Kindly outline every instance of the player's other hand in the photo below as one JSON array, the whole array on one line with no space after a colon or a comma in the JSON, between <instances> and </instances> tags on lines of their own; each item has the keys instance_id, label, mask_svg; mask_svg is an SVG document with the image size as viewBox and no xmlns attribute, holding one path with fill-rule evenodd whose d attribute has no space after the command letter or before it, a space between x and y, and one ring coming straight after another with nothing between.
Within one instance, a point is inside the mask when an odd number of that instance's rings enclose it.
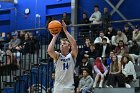
<instances>
[{"instance_id":1,"label":"player's other hand","mask_svg":"<svg viewBox=\"0 0 140 93\"><path fill-rule=\"evenodd\" d=\"M63 31L67 31L67 26L65 22L64 21L63 19L62 22Z\"/></svg>"}]
</instances>

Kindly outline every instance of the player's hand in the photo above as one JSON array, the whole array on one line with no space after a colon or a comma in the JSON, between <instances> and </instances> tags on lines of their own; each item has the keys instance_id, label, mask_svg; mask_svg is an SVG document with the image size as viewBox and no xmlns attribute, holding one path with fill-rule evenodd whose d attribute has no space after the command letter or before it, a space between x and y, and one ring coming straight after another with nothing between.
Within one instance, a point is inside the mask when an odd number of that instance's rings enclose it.
<instances>
[{"instance_id":1,"label":"player's hand","mask_svg":"<svg viewBox=\"0 0 140 93\"><path fill-rule=\"evenodd\" d=\"M58 37L59 33L57 34L53 34L51 33L53 37Z\"/></svg>"},{"instance_id":2,"label":"player's hand","mask_svg":"<svg viewBox=\"0 0 140 93\"><path fill-rule=\"evenodd\" d=\"M67 31L67 26L65 22L64 21L63 19L62 22L63 31Z\"/></svg>"}]
</instances>

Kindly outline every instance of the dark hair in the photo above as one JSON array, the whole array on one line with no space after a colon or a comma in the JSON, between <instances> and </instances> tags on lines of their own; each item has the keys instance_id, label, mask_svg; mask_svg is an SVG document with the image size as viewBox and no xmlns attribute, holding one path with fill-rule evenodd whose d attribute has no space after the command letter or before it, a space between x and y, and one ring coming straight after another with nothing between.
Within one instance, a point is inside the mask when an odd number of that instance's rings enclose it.
<instances>
[{"instance_id":1,"label":"dark hair","mask_svg":"<svg viewBox=\"0 0 140 93\"><path fill-rule=\"evenodd\" d=\"M99 6L97 5L95 5L94 8L99 8Z\"/></svg>"},{"instance_id":2,"label":"dark hair","mask_svg":"<svg viewBox=\"0 0 140 93\"><path fill-rule=\"evenodd\" d=\"M89 75L90 71L88 68L87 68L84 68L83 71L86 71Z\"/></svg>"},{"instance_id":3,"label":"dark hair","mask_svg":"<svg viewBox=\"0 0 140 93\"><path fill-rule=\"evenodd\" d=\"M103 38L102 41L107 41L107 39L105 38Z\"/></svg>"}]
</instances>

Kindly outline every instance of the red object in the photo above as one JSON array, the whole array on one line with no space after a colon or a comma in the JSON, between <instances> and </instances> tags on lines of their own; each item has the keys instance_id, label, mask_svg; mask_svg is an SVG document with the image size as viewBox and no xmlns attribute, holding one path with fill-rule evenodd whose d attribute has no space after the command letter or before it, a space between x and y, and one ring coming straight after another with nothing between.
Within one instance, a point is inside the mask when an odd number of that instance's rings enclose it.
<instances>
[{"instance_id":1,"label":"red object","mask_svg":"<svg viewBox=\"0 0 140 93\"><path fill-rule=\"evenodd\" d=\"M95 64L93 65L96 65L98 69L102 72L104 72L104 70L101 57L97 57L95 61Z\"/></svg>"}]
</instances>

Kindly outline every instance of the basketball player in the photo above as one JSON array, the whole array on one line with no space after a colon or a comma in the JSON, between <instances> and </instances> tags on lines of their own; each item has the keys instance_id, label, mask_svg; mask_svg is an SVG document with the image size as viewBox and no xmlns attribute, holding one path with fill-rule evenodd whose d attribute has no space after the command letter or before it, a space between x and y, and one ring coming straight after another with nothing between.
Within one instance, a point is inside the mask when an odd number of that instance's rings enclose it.
<instances>
[{"instance_id":1,"label":"basketball player","mask_svg":"<svg viewBox=\"0 0 140 93\"><path fill-rule=\"evenodd\" d=\"M58 52L54 50L55 43L59 34L59 33L55 35L53 34L52 33L53 37L48 47L48 54L53 58L56 69L55 67L55 78L54 89L54 93L74 93L74 69L77 55L78 51L76 42L75 40L70 34L67 30L66 25L64 21L62 21L63 29L63 30L65 34L68 39L65 38L60 40L60 49L61 53ZM71 49L71 52L68 51Z\"/></svg>"}]
</instances>

